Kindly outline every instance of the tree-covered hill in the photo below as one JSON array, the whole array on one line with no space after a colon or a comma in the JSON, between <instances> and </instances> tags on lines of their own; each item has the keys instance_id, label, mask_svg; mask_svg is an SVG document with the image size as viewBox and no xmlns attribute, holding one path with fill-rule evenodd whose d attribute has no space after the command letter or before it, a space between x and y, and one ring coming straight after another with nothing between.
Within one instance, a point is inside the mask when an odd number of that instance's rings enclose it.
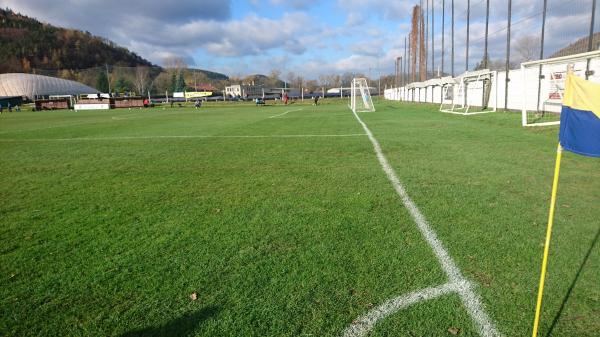
<instances>
[{"instance_id":1,"label":"tree-covered hill","mask_svg":"<svg viewBox=\"0 0 600 337\"><path fill-rule=\"evenodd\" d=\"M228 83L229 77L220 73L198 69L189 69L180 58L174 57L170 60L165 60L165 67L155 66L149 61L107 39L78 30L56 27L7 9L0 9L0 73L18 72L33 73L79 81L103 91L135 91L142 94L148 91L161 92L173 89L172 77L173 73L180 74L182 83L198 85L207 84L221 88Z\"/></svg>"},{"instance_id":2,"label":"tree-covered hill","mask_svg":"<svg viewBox=\"0 0 600 337\"><path fill-rule=\"evenodd\" d=\"M152 66L151 62L124 48L119 46L108 40L79 30L60 28L40 22L35 19L16 13L8 9L0 9L0 68L0 72L29 72L33 69L78 69L89 68L107 64L121 66Z\"/></svg>"}]
</instances>

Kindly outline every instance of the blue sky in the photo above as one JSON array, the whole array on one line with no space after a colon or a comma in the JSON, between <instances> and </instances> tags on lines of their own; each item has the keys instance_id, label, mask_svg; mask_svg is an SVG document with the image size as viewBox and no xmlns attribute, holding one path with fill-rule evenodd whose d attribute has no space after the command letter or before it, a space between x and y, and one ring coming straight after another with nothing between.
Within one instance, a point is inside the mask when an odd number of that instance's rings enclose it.
<instances>
[{"instance_id":1,"label":"blue sky","mask_svg":"<svg viewBox=\"0 0 600 337\"><path fill-rule=\"evenodd\" d=\"M150 0L10 0L0 0L0 5L55 25L84 30L109 39L135 52L157 64L161 64L165 58L176 56L184 58L190 66L221 72L231 76L242 76L259 73L268 74L273 70L279 70L284 78L289 71L307 78L315 79L324 74L362 73L371 77L393 73L395 57L404 55L404 37L408 34L411 8L419 1L394 0L179 0L175 3ZM592 0L549 0L547 36L547 54L585 35L589 29L589 15ZM538 41L540 34L542 0L513 0L513 48L524 37L530 37L530 41ZM503 59L505 54L506 0L490 0L490 54L493 59ZM485 10L485 0L471 0L472 9L470 67L482 59ZM455 36L455 72L460 73L465 70L466 12L466 0L455 0L456 27ZM436 70L441 62L441 0L433 0L436 11L435 54ZM446 0L447 17L445 36L445 70L449 71L450 37L450 0ZM514 49L513 60L521 57Z\"/></svg>"}]
</instances>

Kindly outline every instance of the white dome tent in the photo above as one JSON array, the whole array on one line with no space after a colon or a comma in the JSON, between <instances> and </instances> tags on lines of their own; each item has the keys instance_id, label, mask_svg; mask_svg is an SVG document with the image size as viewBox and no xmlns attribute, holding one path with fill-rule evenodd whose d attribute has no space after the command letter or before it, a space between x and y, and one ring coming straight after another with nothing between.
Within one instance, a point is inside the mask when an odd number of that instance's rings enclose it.
<instances>
[{"instance_id":1,"label":"white dome tent","mask_svg":"<svg viewBox=\"0 0 600 337\"><path fill-rule=\"evenodd\" d=\"M20 96L32 100L38 97L56 95L76 95L97 93L96 89L75 81L67 80L58 78L39 75L22 73L7 73L5 74L0 74L0 97Z\"/></svg>"}]
</instances>

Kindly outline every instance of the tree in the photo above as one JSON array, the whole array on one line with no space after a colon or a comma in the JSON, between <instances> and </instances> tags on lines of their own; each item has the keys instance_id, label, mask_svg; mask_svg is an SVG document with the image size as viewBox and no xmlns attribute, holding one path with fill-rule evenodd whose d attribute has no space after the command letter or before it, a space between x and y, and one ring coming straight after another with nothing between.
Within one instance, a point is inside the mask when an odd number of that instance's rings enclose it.
<instances>
[{"instance_id":1,"label":"tree","mask_svg":"<svg viewBox=\"0 0 600 337\"><path fill-rule=\"evenodd\" d=\"M282 82L280 78L281 74L281 71L274 69L272 69L265 83L267 87L278 87L282 86Z\"/></svg>"},{"instance_id":2,"label":"tree","mask_svg":"<svg viewBox=\"0 0 600 337\"><path fill-rule=\"evenodd\" d=\"M391 74L393 75L382 75L380 82L381 82L381 87L386 88L390 88L395 86L395 75Z\"/></svg>"},{"instance_id":3,"label":"tree","mask_svg":"<svg viewBox=\"0 0 600 337\"><path fill-rule=\"evenodd\" d=\"M167 71L170 75L171 79L171 84L169 90L172 92L179 92L185 90L184 70L188 68L187 64L183 58L175 56L171 56L163 59L163 63Z\"/></svg>"},{"instance_id":4,"label":"tree","mask_svg":"<svg viewBox=\"0 0 600 337\"><path fill-rule=\"evenodd\" d=\"M286 76L285 79L287 83L287 87L291 87L293 85L291 84L296 78L296 76L294 72L293 71L289 71Z\"/></svg>"},{"instance_id":5,"label":"tree","mask_svg":"<svg viewBox=\"0 0 600 337\"><path fill-rule=\"evenodd\" d=\"M364 77L351 73L347 72L343 74L340 79L340 85L346 87L350 87L353 79L357 77Z\"/></svg>"},{"instance_id":6,"label":"tree","mask_svg":"<svg viewBox=\"0 0 600 337\"><path fill-rule=\"evenodd\" d=\"M474 69L475 70L482 70L488 68L489 70L490 61L489 56L484 55L481 61L477 63Z\"/></svg>"},{"instance_id":7,"label":"tree","mask_svg":"<svg viewBox=\"0 0 600 337\"><path fill-rule=\"evenodd\" d=\"M331 74L327 75L323 75L319 76L320 85L330 88L339 88L341 85L341 79L340 75L336 74Z\"/></svg>"},{"instance_id":8,"label":"tree","mask_svg":"<svg viewBox=\"0 0 600 337\"><path fill-rule=\"evenodd\" d=\"M139 66L135 68L137 69L136 70L134 82L134 86L136 93L140 95L144 95L149 79L149 72L150 74L148 67Z\"/></svg>"},{"instance_id":9,"label":"tree","mask_svg":"<svg viewBox=\"0 0 600 337\"><path fill-rule=\"evenodd\" d=\"M178 72L183 69L187 68L187 64L183 58L175 56L171 56L163 59L163 64L165 68L177 70Z\"/></svg>"},{"instance_id":10,"label":"tree","mask_svg":"<svg viewBox=\"0 0 600 337\"><path fill-rule=\"evenodd\" d=\"M171 80L170 84L169 91L174 92L178 91L177 90L177 77L176 73L173 72L171 75Z\"/></svg>"},{"instance_id":11,"label":"tree","mask_svg":"<svg viewBox=\"0 0 600 337\"><path fill-rule=\"evenodd\" d=\"M123 77L119 77L115 83L114 90L116 92L127 92L131 91L132 84Z\"/></svg>"},{"instance_id":12,"label":"tree","mask_svg":"<svg viewBox=\"0 0 600 337\"><path fill-rule=\"evenodd\" d=\"M527 35L521 37L516 41L515 46L515 50L518 56L520 62L524 62L533 60L538 58L540 53L540 40L533 35Z\"/></svg>"},{"instance_id":13,"label":"tree","mask_svg":"<svg viewBox=\"0 0 600 337\"><path fill-rule=\"evenodd\" d=\"M101 92L106 93L110 92L109 91L109 86L108 79L105 72L103 70L99 71L96 80L96 89Z\"/></svg>"},{"instance_id":14,"label":"tree","mask_svg":"<svg viewBox=\"0 0 600 337\"><path fill-rule=\"evenodd\" d=\"M305 90L309 91L310 92L314 92L320 89L320 86L319 86L317 81L315 80L307 80L304 85Z\"/></svg>"},{"instance_id":15,"label":"tree","mask_svg":"<svg viewBox=\"0 0 600 337\"><path fill-rule=\"evenodd\" d=\"M181 92L186 90L186 85L183 72L180 72L179 77L178 75L176 86L176 90L177 92Z\"/></svg>"}]
</instances>

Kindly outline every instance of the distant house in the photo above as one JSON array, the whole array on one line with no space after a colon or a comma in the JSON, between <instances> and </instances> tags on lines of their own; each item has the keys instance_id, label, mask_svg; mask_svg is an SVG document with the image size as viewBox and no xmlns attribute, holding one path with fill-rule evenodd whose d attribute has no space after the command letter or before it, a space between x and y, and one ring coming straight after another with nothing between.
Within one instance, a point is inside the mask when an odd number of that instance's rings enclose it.
<instances>
[{"instance_id":1,"label":"distant house","mask_svg":"<svg viewBox=\"0 0 600 337\"><path fill-rule=\"evenodd\" d=\"M225 95L228 97L232 97L253 98L262 97L264 92L264 87L261 85L247 85L241 84L243 85L233 85L225 87Z\"/></svg>"}]
</instances>

